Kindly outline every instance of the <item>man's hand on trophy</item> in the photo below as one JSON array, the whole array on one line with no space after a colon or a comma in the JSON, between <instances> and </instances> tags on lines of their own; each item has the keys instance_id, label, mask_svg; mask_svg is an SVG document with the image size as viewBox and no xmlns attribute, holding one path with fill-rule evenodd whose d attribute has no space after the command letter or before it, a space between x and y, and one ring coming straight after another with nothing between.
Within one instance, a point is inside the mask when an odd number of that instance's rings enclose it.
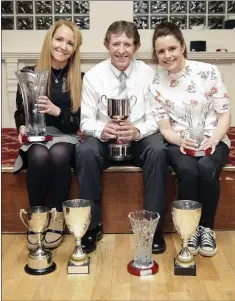
<instances>
[{"instance_id":1,"label":"man's hand on trophy","mask_svg":"<svg viewBox=\"0 0 235 301\"><path fill-rule=\"evenodd\" d=\"M217 146L219 142L216 138L212 136L213 137L205 137L205 138L201 143L199 150L204 150L204 151L211 148L211 150L210 154L213 154L215 152L216 146Z\"/></svg>"},{"instance_id":2,"label":"man's hand on trophy","mask_svg":"<svg viewBox=\"0 0 235 301\"><path fill-rule=\"evenodd\" d=\"M56 117L60 115L61 111L61 109L51 102L51 100L46 96L40 96L38 99L38 105L41 113L46 113L50 115L56 116Z\"/></svg>"},{"instance_id":3,"label":"man's hand on trophy","mask_svg":"<svg viewBox=\"0 0 235 301\"><path fill-rule=\"evenodd\" d=\"M184 149L195 150L196 150L197 146L197 145L196 141L190 138L180 138L179 142L178 143L178 144L180 148L181 153L186 154L186 151L185 153Z\"/></svg>"},{"instance_id":4,"label":"man's hand on trophy","mask_svg":"<svg viewBox=\"0 0 235 301\"><path fill-rule=\"evenodd\" d=\"M120 132L120 127L119 123L111 121L112 122L107 123L104 128L101 134L101 139L105 141L107 141L111 139L116 139L118 135L119 130Z\"/></svg>"},{"instance_id":5,"label":"man's hand on trophy","mask_svg":"<svg viewBox=\"0 0 235 301\"><path fill-rule=\"evenodd\" d=\"M22 145L23 141L22 140L24 135L26 134L26 127L27 126L23 125L21 127L20 125L19 131L18 140Z\"/></svg>"},{"instance_id":6,"label":"man's hand on trophy","mask_svg":"<svg viewBox=\"0 0 235 301\"><path fill-rule=\"evenodd\" d=\"M138 140L140 139L140 131L129 121L128 120L120 122L120 125L121 129L119 133L118 134L118 141L119 143L123 143L131 141Z\"/></svg>"}]
</instances>

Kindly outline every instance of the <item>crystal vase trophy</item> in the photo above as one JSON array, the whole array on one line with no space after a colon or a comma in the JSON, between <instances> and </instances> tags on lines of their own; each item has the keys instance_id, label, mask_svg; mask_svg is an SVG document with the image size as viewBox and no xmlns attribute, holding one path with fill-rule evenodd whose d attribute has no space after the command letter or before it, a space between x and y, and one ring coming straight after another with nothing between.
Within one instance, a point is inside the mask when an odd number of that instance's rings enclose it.
<instances>
[{"instance_id":1,"label":"crystal vase trophy","mask_svg":"<svg viewBox=\"0 0 235 301\"><path fill-rule=\"evenodd\" d=\"M47 135L46 131L45 114L41 113L38 104L38 100L40 96L46 95L48 77L49 71L35 71L27 69L22 69L22 70L15 72L20 88L22 95L24 108L25 118L26 133L23 137L22 141L25 143L30 142L40 142L53 140L51 135Z\"/></svg>"},{"instance_id":2,"label":"crystal vase trophy","mask_svg":"<svg viewBox=\"0 0 235 301\"><path fill-rule=\"evenodd\" d=\"M69 230L75 237L75 248L69 260L67 270L68 274L89 274L89 268L90 258L83 252L81 244L81 239L86 232L89 226L91 218L91 202L87 200L81 199L75 199L73 200L68 200L62 203L63 207L65 222Z\"/></svg>"},{"instance_id":3,"label":"crystal vase trophy","mask_svg":"<svg viewBox=\"0 0 235 301\"><path fill-rule=\"evenodd\" d=\"M37 236L37 245L36 250L30 252L28 256L28 263L24 268L26 273L33 275L42 275L47 274L52 272L56 269L56 265L52 259L52 255L51 251L43 249L42 244L42 233L46 231L48 227L50 222L50 217L54 221L56 217L56 209L54 208L50 210L44 206L33 206L35 207L30 207L26 210L24 209L20 209L20 217L25 226L30 230L28 231L33 231Z\"/></svg>"},{"instance_id":4,"label":"crystal vase trophy","mask_svg":"<svg viewBox=\"0 0 235 301\"><path fill-rule=\"evenodd\" d=\"M205 124L209 106L208 104L193 104L189 103L191 104L185 104L186 117L188 122L189 128L189 138L190 138L196 141L197 145L197 149L195 150L191 150L187 149L183 150L189 155L195 157L200 157L207 156L211 153L211 148L204 151L205 150L199 150L201 143L204 139L205 138L204 133Z\"/></svg>"},{"instance_id":5,"label":"crystal vase trophy","mask_svg":"<svg viewBox=\"0 0 235 301\"><path fill-rule=\"evenodd\" d=\"M136 246L136 250L135 259L129 262L127 269L130 274L138 276L143 276L152 275L157 273L159 268L158 264L152 259L152 249L153 237L158 223L160 218L159 214L155 212L150 212L145 210L141 210L143 211L132 212L128 215L133 231L135 238Z\"/></svg>"},{"instance_id":6,"label":"crystal vase trophy","mask_svg":"<svg viewBox=\"0 0 235 301\"><path fill-rule=\"evenodd\" d=\"M179 235L183 241L183 245L181 250L177 256L174 260L174 275L181 275L196 276L196 266L193 255L190 252L188 248L188 241L196 231L200 220L202 207L201 203L195 201L187 200L180 200L172 202L172 216L174 225Z\"/></svg>"},{"instance_id":7,"label":"crystal vase trophy","mask_svg":"<svg viewBox=\"0 0 235 301\"><path fill-rule=\"evenodd\" d=\"M111 119L112 120L116 122L120 122L128 119L129 116L132 108L136 103L137 99L134 95L129 98L124 98L120 99L116 98L108 98L104 94L101 98L101 102L102 102L104 106L106 106L105 102L107 102L107 114ZM116 140L114 139L109 141L109 157L111 160L118 161L122 161L131 159L132 155L130 149L131 144L129 143L118 144ZM131 105L132 100L134 103Z\"/></svg>"}]
</instances>

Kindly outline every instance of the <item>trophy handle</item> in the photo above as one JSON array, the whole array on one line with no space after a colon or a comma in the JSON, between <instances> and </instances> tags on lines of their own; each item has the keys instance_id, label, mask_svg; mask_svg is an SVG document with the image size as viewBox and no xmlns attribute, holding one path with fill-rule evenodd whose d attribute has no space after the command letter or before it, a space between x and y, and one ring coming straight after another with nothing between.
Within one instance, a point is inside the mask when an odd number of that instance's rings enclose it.
<instances>
[{"instance_id":1,"label":"trophy handle","mask_svg":"<svg viewBox=\"0 0 235 301\"><path fill-rule=\"evenodd\" d=\"M29 231L30 231L30 230L29 226L25 223L25 221L23 217L23 214L28 215L27 211L24 209L20 209L20 213L19 214L21 219L23 223Z\"/></svg>"},{"instance_id":2,"label":"trophy handle","mask_svg":"<svg viewBox=\"0 0 235 301\"><path fill-rule=\"evenodd\" d=\"M101 102L106 108L106 106L103 101L105 100L109 100L108 99L106 95L102 95L101 98Z\"/></svg>"},{"instance_id":3,"label":"trophy handle","mask_svg":"<svg viewBox=\"0 0 235 301\"><path fill-rule=\"evenodd\" d=\"M134 103L131 107L130 105L130 109L132 109L134 105L135 105L137 101L137 97L133 95L130 97L130 101L133 100L134 100Z\"/></svg>"}]
</instances>

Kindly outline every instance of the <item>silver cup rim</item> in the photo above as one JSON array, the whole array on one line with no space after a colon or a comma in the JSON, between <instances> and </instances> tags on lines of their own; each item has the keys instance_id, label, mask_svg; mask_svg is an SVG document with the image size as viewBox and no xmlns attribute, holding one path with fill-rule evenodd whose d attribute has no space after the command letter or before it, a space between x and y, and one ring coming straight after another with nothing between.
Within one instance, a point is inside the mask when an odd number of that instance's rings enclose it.
<instances>
[{"instance_id":1,"label":"silver cup rim","mask_svg":"<svg viewBox=\"0 0 235 301\"><path fill-rule=\"evenodd\" d=\"M32 214L33 213L43 213L48 212L50 211L48 207L46 206L32 206L28 208L27 211L27 212Z\"/></svg>"},{"instance_id":2,"label":"silver cup rim","mask_svg":"<svg viewBox=\"0 0 235 301\"><path fill-rule=\"evenodd\" d=\"M190 210L195 210L200 209L202 208L202 204L199 202L191 200L176 200L172 202L172 209ZM185 208L182 208L183 203L184 204L188 204L190 206L186 206Z\"/></svg>"},{"instance_id":3,"label":"silver cup rim","mask_svg":"<svg viewBox=\"0 0 235 301\"><path fill-rule=\"evenodd\" d=\"M66 208L71 208L88 207L92 205L90 204L92 204L90 200L85 199L81 199L77 198L79 199L73 199L64 201L62 204L63 207ZM80 202L81 202L81 206L76 205Z\"/></svg>"}]
</instances>

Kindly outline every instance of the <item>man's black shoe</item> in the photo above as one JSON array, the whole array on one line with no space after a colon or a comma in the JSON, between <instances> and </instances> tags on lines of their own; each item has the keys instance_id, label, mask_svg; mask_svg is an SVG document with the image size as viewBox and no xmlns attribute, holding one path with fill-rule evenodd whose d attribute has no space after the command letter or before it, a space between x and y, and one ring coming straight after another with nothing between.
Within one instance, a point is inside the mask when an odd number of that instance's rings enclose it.
<instances>
[{"instance_id":1,"label":"man's black shoe","mask_svg":"<svg viewBox=\"0 0 235 301\"><path fill-rule=\"evenodd\" d=\"M163 253L166 249L166 244L164 238L162 234L162 231L159 230L155 232L153 240L152 249L152 253L157 254Z\"/></svg>"},{"instance_id":2,"label":"man's black shoe","mask_svg":"<svg viewBox=\"0 0 235 301\"><path fill-rule=\"evenodd\" d=\"M83 237L81 241L82 245L82 248L85 253L89 253L95 251L96 249L97 241L101 240L103 237L103 231L102 226L100 223L97 227L91 230L88 230L84 236Z\"/></svg>"}]
</instances>

